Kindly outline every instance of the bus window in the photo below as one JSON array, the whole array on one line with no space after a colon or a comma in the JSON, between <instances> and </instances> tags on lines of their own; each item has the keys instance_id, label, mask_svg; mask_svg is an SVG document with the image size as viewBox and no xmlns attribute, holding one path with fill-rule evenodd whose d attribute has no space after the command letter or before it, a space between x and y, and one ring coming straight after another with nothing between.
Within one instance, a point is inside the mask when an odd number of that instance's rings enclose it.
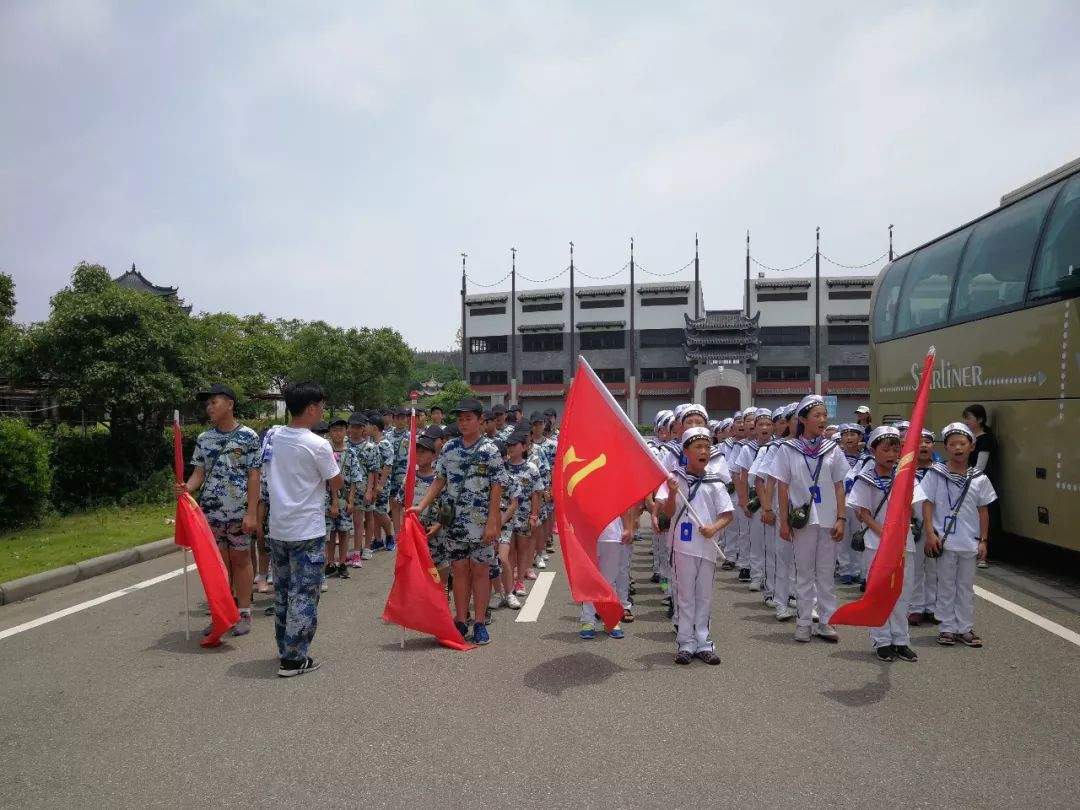
<instances>
[{"instance_id":1,"label":"bus window","mask_svg":"<svg viewBox=\"0 0 1080 810\"><path fill-rule=\"evenodd\" d=\"M964 257L958 280L953 310L954 318L968 318L1022 302L1036 241L1048 207L1061 186L1052 186L995 214L976 225Z\"/></svg>"},{"instance_id":2,"label":"bus window","mask_svg":"<svg viewBox=\"0 0 1080 810\"><path fill-rule=\"evenodd\" d=\"M971 231L966 229L922 249L915 255L902 292L897 317L897 332L929 329L942 326L946 321L950 295L960 256Z\"/></svg>"},{"instance_id":3,"label":"bus window","mask_svg":"<svg viewBox=\"0 0 1080 810\"><path fill-rule=\"evenodd\" d=\"M1076 175L1069 181L1055 205L1043 241L1032 282L1030 295L1033 299L1080 291L1080 175Z\"/></svg>"},{"instance_id":4,"label":"bus window","mask_svg":"<svg viewBox=\"0 0 1080 810\"><path fill-rule=\"evenodd\" d=\"M911 261L911 256L899 259L889 266L884 272L884 276L878 288L873 319L873 338L877 343L892 336L899 294L904 278L905 272Z\"/></svg>"}]
</instances>

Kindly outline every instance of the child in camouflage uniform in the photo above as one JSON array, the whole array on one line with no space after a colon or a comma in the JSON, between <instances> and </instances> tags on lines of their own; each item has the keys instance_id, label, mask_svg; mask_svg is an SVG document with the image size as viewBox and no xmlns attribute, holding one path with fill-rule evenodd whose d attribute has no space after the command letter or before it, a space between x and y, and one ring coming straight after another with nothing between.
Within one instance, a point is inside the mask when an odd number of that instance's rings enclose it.
<instances>
[{"instance_id":1,"label":"child in camouflage uniform","mask_svg":"<svg viewBox=\"0 0 1080 810\"><path fill-rule=\"evenodd\" d=\"M399 423L395 428L395 435L391 442L394 452L390 478L390 487L391 499L390 503L392 530L395 536L400 532L402 516L402 504L400 496L405 479L407 470L410 436L408 427L400 423L407 421L409 411L400 407L395 413L395 418ZM393 550L393 540L388 545L388 550Z\"/></svg>"},{"instance_id":2,"label":"child in camouflage uniform","mask_svg":"<svg viewBox=\"0 0 1080 810\"><path fill-rule=\"evenodd\" d=\"M394 459L394 450L390 440L384 436L381 425L378 420L374 420L372 438L376 449L378 469L374 474L372 510L369 517L370 523L373 527L371 549L375 551L385 549L391 552L395 546L389 508L391 491L390 477ZM379 539L385 535L385 541Z\"/></svg>"},{"instance_id":3,"label":"child in camouflage uniform","mask_svg":"<svg viewBox=\"0 0 1080 810\"><path fill-rule=\"evenodd\" d=\"M512 508L504 516L505 531L508 535L507 552L502 575L506 595L504 602L509 608L518 609L522 605L517 597L525 594L523 578L531 563L533 550L532 533L537 528L542 486L540 473L536 465L525 456L530 438L527 430L512 432L507 440L509 459L507 470L512 480L511 491ZM503 548L500 544L500 556Z\"/></svg>"},{"instance_id":4,"label":"child in camouflage uniform","mask_svg":"<svg viewBox=\"0 0 1080 810\"><path fill-rule=\"evenodd\" d=\"M339 418L329 422L329 439L335 460L345 482L333 500L328 488L324 495L324 510L326 517L327 544L326 549L327 564L324 572L326 577L339 577L346 580L350 577L347 561L350 536L354 529L352 514L353 499L352 490L345 473L349 455L345 437L348 421ZM330 512L333 502L339 506L335 515Z\"/></svg>"},{"instance_id":5,"label":"child in camouflage uniform","mask_svg":"<svg viewBox=\"0 0 1080 810\"><path fill-rule=\"evenodd\" d=\"M457 628L464 635L468 632L467 620L471 598L477 613L471 640L478 645L489 644L486 616L490 587L490 567L496 558L495 548L500 532L499 506L502 490L509 485L509 478L496 445L480 434L480 418L483 408L476 399L463 399L454 411L461 436L448 440L436 465L436 479L420 504L411 510L423 513L445 489L454 512L453 522L447 528L450 553Z\"/></svg>"},{"instance_id":6,"label":"child in camouflage uniform","mask_svg":"<svg viewBox=\"0 0 1080 810\"><path fill-rule=\"evenodd\" d=\"M433 563L438 571L441 583L447 582L450 568L450 556L446 533L440 523L440 512L446 502L445 492L422 512L417 515L426 530L429 549ZM417 467L413 500L410 506L419 506L437 478L433 465L437 459L436 441L432 434L426 430L417 437L416 452L416 463ZM400 502L404 502L404 481L396 496Z\"/></svg>"},{"instance_id":7,"label":"child in camouflage uniform","mask_svg":"<svg viewBox=\"0 0 1080 810\"><path fill-rule=\"evenodd\" d=\"M348 434L347 449L342 472L347 484L351 485L352 495L353 541L352 549L347 558L347 565L352 568L363 568L363 553L365 546L365 521L364 500L367 488L367 472L361 460L362 447L366 441L366 419L362 413L354 412L349 417L347 430Z\"/></svg>"},{"instance_id":8,"label":"child in camouflage uniform","mask_svg":"<svg viewBox=\"0 0 1080 810\"><path fill-rule=\"evenodd\" d=\"M251 601L254 576L250 548L257 518L258 485L257 474L260 443L255 431L239 423L234 416L236 396L228 386L217 384L199 396L206 402L206 411L213 427L198 436L192 460L193 472L187 482L177 485L179 492L199 493L198 501L217 542L227 568L240 611L240 619L233 629L233 636L247 635L251 628Z\"/></svg>"}]
</instances>

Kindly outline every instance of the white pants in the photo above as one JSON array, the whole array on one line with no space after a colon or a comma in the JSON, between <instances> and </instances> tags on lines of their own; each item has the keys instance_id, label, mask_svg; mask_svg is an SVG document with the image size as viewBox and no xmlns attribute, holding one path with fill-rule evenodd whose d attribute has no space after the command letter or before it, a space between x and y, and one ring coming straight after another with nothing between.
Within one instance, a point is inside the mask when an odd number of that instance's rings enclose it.
<instances>
[{"instance_id":1,"label":"white pants","mask_svg":"<svg viewBox=\"0 0 1080 810\"><path fill-rule=\"evenodd\" d=\"M655 532L652 537L651 543L652 555L652 572L658 576L661 572L661 565L662 545L660 532Z\"/></svg>"},{"instance_id":2,"label":"white pants","mask_svg":"<svg viewBox=\"0 0 1080 810\"><path fill-rule=\"evenodd\" d=\"M857 516L852 508L847 508L847 520L845 524L845 534L838 550L838 575L856 577L862 570L862 553L858 552L851 548L851 536L858 524Z\"/></svg>"},{"instance_id":3,"label":"white pants","mask_svg":"<svg viewBox=\"0 0 1080 810\"><path fill-rule=\"evenodd\" d=\"M821 624L827 624L837 606L833 577L838 543L832 539L829 528L817 525L811 525L794 531L794 550L796 574L797 612L797 625L812 626L812 611L816 605Z\"/></svg>"},{"instance_id":4,"label":"white pants","mask_svg":"<svg viewBox=\"0 0 1080 810\"><path fill-rule=\"evenodd\" d=\"M937 561L937 596L935 614L940 621L939 631L960 634L970 632L973 628L973 603L977 553L975 551L963 552L951 550L946 546L941 556Z\"/></svg>"},{"instance_id":5,"label":"white pants","mask_svg":"<svg viewBox=\"0 0 1080 810\"><path fill-rule=\"evenodd\" d=\"M621 553L618 577L615 586L616 593L624 609L628 609L631 607L629 599L630 571L633 549L633 542L619 545Z\"/></svg>"},{"instance_id":6,"label":"white pants","mask_svg":"<svg viewBox=\"0 0 1080 810\"><path fill-rule=\"evenodd\" d=\"M788 606L788 600L795 591L794 587L795 569L794 542L781 539L778 528L775 532L775 543L776 555L775 572L773 586L773 595L780 606Z\"/></svg>"},{"instance_id":7,"label":"white pants","mask_svg":"<svg viewBox=\"0 0 1080 810\"><path fill-rule=\"evenodd\" d=\"M671 577L671 564L670 557L671 553L672 533L670 530L661 533L659 541L660 559L659 573L662 578L670 581Z\"/></svg>"},{"instance_id":8,"label":"white pants","mask_svg":"<svg viewBox=\"0 0 1080 810\"><path fill-rule=\"evenodd\" d=\"M913 584L910 610L914 612L936 612L937 590L937 559L925 555L922 543L917 543L913 568Z\"/></svg>"},{"instance_id":9,"label":"white pants","mask_svg":"<svg viewBox=\"0 0 1080 810\"><path fill-rule=\"evenodd\" d=\"M738 568L750 568L750 523L740 507L736 505L734 510L735 518L731 525L735 528L734 550L735 554L732 559L736 560Z\"/></svg>"},{"instance_id":10,"label":"white pants","mask_svg":"<svg viewBox=\"0 0 1080 810\"><path fill-rule=\"evenodd\" d=\"M676 552L674 569L675 583L675 596L678 608L678 622L677 641L679 650L694 653L715 648L709 634L709 626L714 585L715 563L706 559Z\"/></svg>"},{"instance_id":11,"label":"white pants","mask_svg":"<svg viewBox=\"0 0 1080 810\"><path fill-rule=\"evenodd\" d=\"M597 542L597 561L600 572L618 594L617 581L619 577L623 554L623 543ZM595 624L598 620L593 603L586 602L582 604L581 620L582 624Z\"/></svg>"},{"instance_id":12,"label":"white pants","mask_svg":"<svg viewBox=\"0 0 1080 810\"><path fill-rule=\"evenodd\" d=\"M869 629L869 638L874 649L890 645L905 646L910 645L910 633L907 618L913 584L914 552L905 552L902 591L890 615L882 626ZM867 548L863 554L872 562L878 550Z\"/></svg>"},{"instance_id":13,"label":"white pants","mask_svg":"<svg viewBox=\"0 0 1080 810\"><path fill-rule=\"evenodd\" d=\"M764 574L764 585L763 594L765 598L775 597L775 588L777 557L777 542L784 542L779 539L775 524L770 526L763 523L765 549Z\"/></svg>"},{"instance_id":14,"label":"white pants","mask_svg":"<svg viewBox=\"0 0 1080 810\"><path fill-rule=\"evenodd\" d=\"M765 573L765 558L766 554L765 543L765 526L761 520L762 513L760 509L751 517L747 519L749 527L748 533L749 565L752 580L763 580Z\"/></svg>"}]
</instances>

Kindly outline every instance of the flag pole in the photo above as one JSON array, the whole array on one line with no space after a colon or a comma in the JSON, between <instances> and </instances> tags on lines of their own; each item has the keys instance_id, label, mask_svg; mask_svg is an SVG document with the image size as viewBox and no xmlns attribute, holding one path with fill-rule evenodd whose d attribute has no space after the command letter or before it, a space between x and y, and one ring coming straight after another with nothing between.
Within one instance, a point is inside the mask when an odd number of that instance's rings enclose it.
<instances>
[{"instance_id":1,"label":"flag pole","mask_svg":"<svg viewBox=\"0 0 1080 810\"><path fill-rule=\"evenodd\" d=\"M411 501L413 493L413 487L409 486L409 481L414 479L416 462L413 451L415 447L416 431L416 411L419 392L414 390L410 392L410 430L409 449L407 455L407 467L405 493ZM404 649L406 640L406 629L404 625L400 625L399 649ZM405 511L413 505L402 503L402 521L405 521Z\"/></svg>"},{"instance_id":2,"label":"flag pole","mask_svg":"<svg viewBox=\"0 0 1080 810\"><path fill-rule=\"evenodd\" d=\"M187 547L183 547L183 571L185 606L185 618L186 622L185 631L185 640L190 642L191 632L190 601L190 589L188 575L188 551ZM174 424L180 425L180 418L179 409L174 409Z\"/></svg>"}]
</instances>

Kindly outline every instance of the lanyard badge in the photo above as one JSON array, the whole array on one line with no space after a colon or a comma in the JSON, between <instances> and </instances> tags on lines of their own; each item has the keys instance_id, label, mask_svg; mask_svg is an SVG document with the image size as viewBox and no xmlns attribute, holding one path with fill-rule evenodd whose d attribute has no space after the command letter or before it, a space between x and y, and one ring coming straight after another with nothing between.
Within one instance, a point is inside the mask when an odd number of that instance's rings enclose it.
<instances>
[{"instance_id":1,"label":"lanyard badge","mask_svg":"<svg viewBox=\"0 0 1080 810\"><path fill-rule=\"evenodd\" d=\"M948 536L955 532L957 516L949 515L944 518L943 529L945 535Z\"/></svg>"},{"instance_id":2,"label":"lanyard badge","mask_svg":"<svg viewBox=\"0 0 1080 810\"><path fill-rule=\"evenodd\" d=\"M809 492L815 504L821 504L821 491L819 485L813 485L809 487Z\"/></svg>"},{"instance_id":3,"label":"lanyard badge","mask_svg":"<svg viewBox=\"0 0 1080 810\"><path fill-rule=\"evenodd\" d=\"M692 542L693 525L690 521L685 521L680 524L680 530L679 539L683 542Z\"/></svg>"}]
</instances>

